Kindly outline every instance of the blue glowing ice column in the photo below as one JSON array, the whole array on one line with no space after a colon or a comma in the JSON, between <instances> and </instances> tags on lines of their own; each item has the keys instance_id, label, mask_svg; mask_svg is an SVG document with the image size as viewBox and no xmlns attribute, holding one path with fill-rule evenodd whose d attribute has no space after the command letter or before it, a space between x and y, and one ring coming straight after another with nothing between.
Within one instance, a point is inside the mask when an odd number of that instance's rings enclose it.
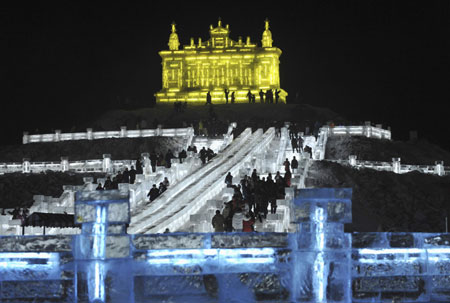
<instances>
[{"instance_id":1,"label":"blue glowing ice column","mask_svg":"<svg viewBox=\"0 0 450 303\"><path fill-rule=\"evenodd\" d=\"M78 294L78 298L87 298L89 302L98 303L110 302L131 301L130 295L125 291L121 291L121 297L115 294L108 296L108 292L114 292L114 290L120 289L120 285L124 285L123 281L120 281L119 274L114 272L122 270L126 266L121 266L121 263L126 263L129 256L129 236L125 235L125 224L129 222L129 199L128 195L119 191L92 191L88 192L77 192L75 210L75 221L82 224L82 234L76 237L76 250L75 254L77 266L77 272L80 273L80 277L85 277L87 293ZM107 286L107 279L108 275L115 278L110 278ZM127 288L129 293L132 288L129 284ZM76 283L83 285L83 280Z\"/></svg>"},{"instance_id":2,"label":"blue glowing ice column","mask_svg":"<svg viewBox=\"0 0 450 303\"><path fill-rule=\"evenodd\" d=\"M344 234L344 223L351 223L351 189L321 188L323 189L304 189L300 190L293 202L293 221L299 223L299 230L293 242L293 260L294 266L292 274L292 285L291 300L297 302L351 302L350 287L350 255L351 239L350 234Z\"/></svg>"}]
</instances>

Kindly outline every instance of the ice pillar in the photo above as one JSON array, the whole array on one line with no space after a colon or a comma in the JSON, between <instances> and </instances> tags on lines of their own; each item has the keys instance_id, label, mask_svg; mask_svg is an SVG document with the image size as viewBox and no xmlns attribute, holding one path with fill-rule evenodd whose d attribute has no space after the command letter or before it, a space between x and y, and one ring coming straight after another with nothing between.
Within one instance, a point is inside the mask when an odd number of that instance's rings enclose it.
<instances>
[{"instance_id":1,"label":"ice pillar","mask_svg":"<svg viewBox=\"0 0 450 303\"><path fill-rule=\"evenodd\" d=\"M23 144L25 144L29 143L29 133L25 131L23 133Z\"/></svg>"},{"instance_id":2,"label":"ice pillar","mask_svg":"<svg viewBox=\"0 0 450 303\"><path fill-rule=\"evenodd\" d=\"M68 157L61 157L61 171L64 172L69 171L69 162Z\"/></svg>"},{"instance_id":3,"label":"ice pillar","mask_svg":"<svg viewBox=\"0 0 450 303\"><path fill-rule=\"evenodd\" d=\"M392 158L392 162L393 172L399 174L401 171L401 158Z\"/></svg>"},{"instance_id":4,"label":"ice pillar","mask_svg":"<svg viewBox=\"0 0 450 303\"><path fill-rule=\"evenodd\" d=\"M351 239L350 235L344 233L344 223L351 223L351 189L321 188L323 189L301 189L294 201L294 221L300 225L293 244L293 256L292 283L291 302L312 302L316 303L333 302L351 302L350 286L351 276L350 265L351 260L350 255Z\"/></svg>"},{"instance_id":5,"label":"ice pillar","mask_svg":"<svg viewBox=\"0 0 450 303\"><path fill-rule=\"evenodd\" d=\"M22 172L25 173L29 173L31 172L31 168L30 159L28 158L23 158L22 168Z\"/></svg>"},{"instance_id":6,"label":"ice pillar","mask_svg":"<svg viewBox=\"0 0 450 303\"><path fill-rule=\"evenodd\" d=\"M112 172L111 157L111 155L109 154L103 154L102 168L103 172L108 173Z\"/></svg>"},{"instance_id":7,"label":"ice pillar","mask_svg":"<svg viewBox=\"0 0 450 303\"><path fill-rule=\"evenodd\" d=\"M76 237L75 260L78 276L86 279L79 279L77 288L82 292L78 294L78 298L87 298L89 303L122 302L133 302L132 288L132 279L124 264L129 264L129 257L130 243L129 236L125 234L125 224L129 223L129 199L128 194L117 190L109 190L105 191L87 191L77 192L75 206L75 222L82 225L82 233ZM87 283L85 287L79 284Z\"/></svg>"},{"instance_id":8,"label":"ice pillar","mask_svg":"<svg viewBox=\"0 0 450 303\"><path fill-rule=\"evenodd\" d=\"M93 138L93 129L91 128L87 128L86 130L87 136L87 140L92 140Z\"/></svg>"},{"instance_id":9,"label":"ice pillar","mask_svg":"<svg viewBox=\"0 0 450 303\"><path fill-rule=\"evenodd\" d=\"M436 161L435 164L435 174L437 174L439 176L444 176L445 173L444 168L444 162L442 161Z\"/></svg>"},{"instance_id":10,"label":"ice pillar","mask_svg":"<svg viewBox=\"0 0 450 303\"><path fill-rule=\"evenodd\" d=\"M121 126L120 135L121 138L126 138L127 136L127 127L125 126Z\"/></svg>"}]
</instances>

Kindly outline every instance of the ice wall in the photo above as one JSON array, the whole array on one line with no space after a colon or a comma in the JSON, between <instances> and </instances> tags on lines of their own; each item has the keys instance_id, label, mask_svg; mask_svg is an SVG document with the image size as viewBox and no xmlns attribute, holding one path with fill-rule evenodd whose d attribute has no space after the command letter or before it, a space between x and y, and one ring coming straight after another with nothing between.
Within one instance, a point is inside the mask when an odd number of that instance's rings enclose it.
<instances>
[{"instance_id":1,"label":"ice wall","mask_svg":"<svg viewBox=\"0 0 450 303\"><path fill-rule=\"evenodd\" d=\"M352 235L344 232L343 225L351 221L351 189L301 189L292 203L292 221L300 225L296 233L181 233L128 235L125 228L130 221L128 195L117 190L76 193L75 221L82 224L82 234L73 236L24 236L0 237L0 302L18 303L25 302L266 302L450 302L450 234L392 233L356 233Z\"/></svg>"}]
</instances>

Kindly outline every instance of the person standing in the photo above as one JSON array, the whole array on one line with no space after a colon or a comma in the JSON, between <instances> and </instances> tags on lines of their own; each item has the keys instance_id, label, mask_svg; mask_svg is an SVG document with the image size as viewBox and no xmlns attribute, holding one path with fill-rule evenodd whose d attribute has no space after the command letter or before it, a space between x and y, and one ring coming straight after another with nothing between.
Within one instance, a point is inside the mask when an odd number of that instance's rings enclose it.
<instances>
[{"instance_id":1,"label":"person standing","mask_svg":"<svg viewBox=\"0 0 450 303\"><path fill-rule=\"evenodd\" d=\"M206 96L206 104L208 104L212 105L212 99L210 91L209 90Z\"/></svg>"},{"instance_id":2,"label":"person standing","mask_svg":"<svg viewBox=\"0 0 450 303\"><path fill-rule=\"evenodd\" d=\"M226 104L228 104L228 97L229 93L228 89L225 89L224 91Z\"/></svg>"},{"instance_id":3,"label":"person standing","mask_svg":"<svg viewBox=\"0 0 450 303\"><path fill-rule=\"evenodd\" d=\"M223 232L225 231L224 227L225 219L221 213L220 215L220 210L216 210L216 214L215 215L212 219L212 222L211 222L215 232Z\"/></svg>"},{"instance_id":4,"label":"person standing","mask_svg":"<svg viewBox=\"0 0 450 303\"><path fill-rule=\"evenodd\" d=\"M255 221L248 213L245 215L245 219L242 222L243 227L242 230L244 232L252 232L254 231L254 227L253 226L255 222Z\"/></svg>"},{"instance_id":5,"label":"person standing","mask_svg":"<svg viewBox=\"0 0 450 303\"><path fill-rule=\"evenodd\" d=\"M232 92L231 95L231 104L234 104L235 102L235 92Z\"/></svg>"},{"instance_id":6,"label":"person standing","mask_svg":"<svg viewBox=\"0 0 450 303\"><path fill-rule=\"evenodd\" d=\"M260 98L260 102L261 104L264 103L264 91L263 93L262 89L260 89L259 94Z\"/></svg>"},{"instance_id":7,"label":"person standing","mask_svg":"<svg viewBox=\"0 0 450 303\"><path fill-rule=\"evenodd\" d=\"M129 182L130 184L134 184L136 177L137 172L136 171L134 168L134 166L131 166L131 168L129 172Z\"/></svg>"},{"instance_id":8,"label":"person standing","mask_svg":"<svg viewBox=\"0 0 450 303\"><path fill-rule=\"evenodd\" d=\"M246 96L247 96L249 104L251 104L252 100L252 94L250 90L249 90Z\"/></svg>"}]
</instances>

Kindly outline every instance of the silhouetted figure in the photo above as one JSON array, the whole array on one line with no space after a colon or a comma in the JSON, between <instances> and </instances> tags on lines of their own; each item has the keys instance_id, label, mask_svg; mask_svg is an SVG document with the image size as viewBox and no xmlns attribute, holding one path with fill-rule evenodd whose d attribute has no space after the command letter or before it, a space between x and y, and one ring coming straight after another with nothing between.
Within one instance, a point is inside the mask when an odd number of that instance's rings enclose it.
<instances>
[{"instance_id":1,"label":"silhouetted figure","mask_svg":"<svg viewBox=\"0 0 450 303\"><path fill-rule=\"evenodd\" d=\"M235 102L235 92L232 92L231 95L231 104L234 104Z\"/></svg>"},{"instance_id":2,"label":"silhouetted figure","mask_svg":"<svg viewBox=\"0 0 450 303\"><path fill-rule=\"evenodd\" d=\"M208 148L206 152L207 160L209 161L216 155L212 149Z\"/></svg>"},{"instance_id":3,"label":"silhouetted figure","mask_svg":"<svg viewBox=\"0 0 450 303\"><path fill-rule=\"evenodd\" d=\"M221 213L220 215L220 210L216 210L216 214L215 215L212 219L212 222L211 222L215 232L224 232L225 230L225 219L223 215Z\"/></svg>"},{"instance_id":4,"label":"silhouetted figure","mask_svg":"<svg viewBox=\"0 0 450 303\"><path fill-rule=\"evenodd\" d=\"M152 168L152 172L155 172L156 171L156 167L158 158L155 152L152 152L150 155L150 163Z\"/></svg>"},{"instance_id":5,"label":"silhouetted figure","mask_svg":"<svg viewBox=\"0 0 450 303\"><path fill-rule=\"evenodd\" d=\"M229 93L228 89L225 89L224 92L225 96L226 104L228 104L228 97Z\"/></svg>"},{"instance_id":6,"label":"silhouetted figure","mask_svg":"<svg viewBox=\"0 0 450 303\"><path fill-rule=\"evenodd\" d=\"M232 185L232 181L233 177L229 171L227 175L226 174L225 182L227 185L227 187L231 187Z\"/></svg>"},{"instance_id":7,"label":"silhouetted figure","mask_svg":"<svg viewBox=\"0 0 450 303\"><path fill-rule=\"evenodd\" d=\"M137 159L136 162L136 174L143 174L143 168L142 164L143 165L140 159Z\"/></svg>"},{"instance_id":8,"label":"silhouetted figure","mask_svg":"<svg viewBox=\"0 0 450 303\"><path fill-rule=\"evenodd\" d=\"M204 146L200 151L200 158L203 164L207 163L206 162L207 152Z\"/></svg>"},{"instance_id":9,"label":"silhouetted figure","mask_svg":"<svg viewBox=\"0 0 450 303\"><path fill-rule=\"evenodd\" d=\"M166 191L167 189L167 188L162 181L161 183L160 181L159 188L159 193L160 195Z\"/></svg>"},{"instance_id":10,"label":"silhouetted figure","mask_svg":"<svg viewBox=\"0 0 450 303\"><path fill-rule=\"evenodd\" d=\"M165 156L166 166L166 168L170 168L171 166L171 161L174 157L173 152L172 154L171 150L168 150L168 151Z\"/></svg>"},{"instance_id":11,"label":"silhouetted figure","mask_svg":"<svg viewBox=\"0 0 450 303\"><path fill-rule=\"evenodd\" d=\"M8 215L9 214L13 216L12 219L15 220L20 218L20 208L16 207L13 211L8 211Z\"/></svg>"},{"instance_id":12,"label":"silhouetted figure","mask_svg":"<svg viewBox=\"0 0 450 303\"><path fill-rule=\"evenodd\" d=\"M179 158L180 163L183 163L184 159L187 158L187 154L186 150L183 149L179 154L178 156Z\"/></svg>"},{"instance_id":13,"label":"silhouetted figure","mask_svg":"<svg viewBox=\"0 0 450 303\"><path fill-rule=\"evenodd\" d=\"M290 163L288 159L286 157L286 159L283 164L285 168L285 171L288 171L290 168Z\"/></svg>"},{"instance_id":14,"label":"silhouetted figure","mask_svg":"<svg viewBox=\"0 0 450 303\"><path fill-rule=\"evenodd\" d=\"M101 183L99 181L97 188L96 186L96 190L104 190L104 188L103 188Z\"/></svg>"},{"instance_id":15,"label":"silhouetted figure","mask_svg":"<svg viewBox=\"0 0 450 303\"><path fill-rule=\"evenodd\" d=\"M115 178L117 182L118 183L122 183L123 177L123 175L121 171L119 171L115 177Z\"/></svg>"},{"instance_id":16,"label":"silhouetted figure","mask_svg":"<svg viewBox=\"0 0 450 303\"><path fill-rule=\"evenodd\" d=\"M300 153L303 149L303 139L300 135L298 138L298 146Z\"/></svg>"},{"instance_id":17,"label":"silhouetted figure","mask_svg":"<svg viewBox=\"0 0 450 303\"><path fill-rule=\"evenodd\" d=\"M170 229L168 228L166 228L164 232L165 233L170 233Z\"/></svg>"},{"instance_id":18,"label":"silhouetted figure","mask_svg":"<svg viewBox=\"0 0 450 303\"><path fill-rule=\"evenodd\" d=\"M112 188L112 182L109 176L108 176L105 182L104 187L105 190L111 190Z\"/></svg>"},{"instance_id":19,"label":"silhouetted figure","mask_svg":"<svg viewBox=\"0 0 450 303\"><path fill-rule=\"evenodd\" d=\"M261 88L259 92L260 99L260 103L264 103L264 93Z\"/></svg>"},{"instance_id":20,"label":"silhouetted figure","mask_svg":"<svg viewBox=\"0 0 450 303\"><path fill-rule=\"evenodd\" d=\"M256 102L256 98L255 94L252 94L252 103L255 104Z\"/></svg>"},{"instance_id":21,"label":"silhouetted figure","mask_svg":"<svg viewBox=\"0 0 450 303\"><path fill-rule=\"evenodd\" d=\"M131 166L131 168L129 172L129 182L130 184L134 184L136 177L137 172L134 168L134 166Z\"/></svg>"},{"instance_id":22,"label":"silhouetted figure","mask_svg":"<svg viewBox=\"0 0 450 303\"><path fill-rule=\"evenodd\" d=\"M210 104L210 105L212 104L212 100L210 91L209 90L206 96L206 104Z\"/></svg>"},{"instance_id":23,"label":"silhouetted figure","mask_svg":"<svg viewBox=\"0 0 450 303\"><path fill-rule=\"evenodd\" d=\"M275 103L278 104L279 100L280 89L279 91L278 88L275 92Z\"/></svg>"},{"instance_id":24,"label":"silhouetted figure","mask_svg":"<svg viewBox=\"0 0 450 303\"><path fill-rule=\"evenodd\" d=\"M271 89L268 89L266 92L266 102L264 103L268 103L272 104L273 102L273 94Z\"/></svg>"},{"instance_id":25,"label":"silhouetted figure","mask_svg":"<svg viewBox=\"0 0 450 303\"><path fill-rule=\"evenodd\" d=\"M159 191L157 187L156 188L156 184L153 184L153 187L152 187L147 195L150 199L150 201L152 201L156 199L159 195Z\"/></svg>"},{"instance_id":26,"label":"silhouetted figure","mask_svg":"<svg viewBox=\"0 0 450 303\"><path fill-rule=\"evenodd\" d=\"M249 90L246 96L247 96L249 103L249 105L252 101L252 94L250 90Z\"/></svg>"},{"instance_id":27,"label":"silhouetted figure","mask_svg":"<svg viewBox=\"0 0 450 303\"><path fill-rule=\"evenodd\" d=\"M293 170L298 168L298 162L295 156L294 156L291 162L291 167Z\"/></svg>"},{"instance_id":28,"label":"silhouetted figure","mask_svg":"<svg viewBox=\"0 0 450 303\"><path fill-rule=\"evenodd\" d=\"M122 182L120 183L130 183L130 176L129 171L127 167L125 167L125 169L122 175Z\"/></svg>"},{"instance_id":29,"label":"silhouetted figure","mask_svg":"<svg viewBox=\"0 0 450 303\"><path fill-rule=\"evenodd\" d=\"M298 144L298 140L296 138L292 138L291 140L291 144L293 152L299 152Z\"/></svg>"},{"instance_id":30,"label":"silhouetted figure","mask_svg":"<svg viewBox=\"0 0 450 303\"><path fill-rule=\"evenodd\" d=\"M119 183L116 177L113 177L113 179L111 183L111 189L118 189L118 183Z\"/></svg>"}]
</instances>

